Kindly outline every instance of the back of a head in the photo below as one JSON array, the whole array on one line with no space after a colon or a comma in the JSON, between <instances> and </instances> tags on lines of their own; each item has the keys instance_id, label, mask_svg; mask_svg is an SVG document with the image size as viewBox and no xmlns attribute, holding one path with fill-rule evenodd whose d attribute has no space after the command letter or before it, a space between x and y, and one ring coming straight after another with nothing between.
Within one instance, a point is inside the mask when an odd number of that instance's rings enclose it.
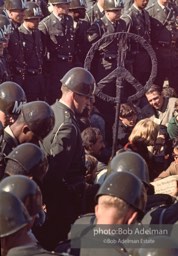
<instances>
[{"instance_id":1,"label":"back of a head","mask_svg":"<svg viewBox=\"0 0 178 256\"><path fill-rule=\"evenodd\" d=\"M42 101L32 101L34 102L30 102L23 105L21 109L21 113L25 122L28 126L29 128L35 135L38 139L44 139L50 132L53 129L55 120L54 113L52 109L46 102Z\"/></svg>"},{"instance_id":2,"label":"back of a head","mask_svg":"<svg viewBox=\"0 0 178 256\"><path fill-rule=\"evenodd\" d=\"M7 166L4 172L10 175L12 174L10 173L9 172L8 167L8 163L11 161L19 164L20 168L20 170L23 170L23 173L19 173L26 176L34 178L36 180L41 180L45 175L48 169L48 161L46 156L44 152L41 148L34 144L30 143L23 143L15 148L6 158L7 162Z\"/></svg>"},{"instance_id":3,"label":"back of a head","mask_svg":"<svg viewBox=\"0 0 178 256\"><path fill-rule=\"evenodd\" d=\"M0 190L0 238L6 237L15 233L24 227L28 225L31 220L31 219L26 209L23 204L14 194Z\"/></svg>"},{"instance_id":4,"label":"back of a head","mask_svg":"<svg viewBox=\"0 0 178 256\"><path fill-rule=\"evenodd\" d=\"M87 70L81 67L75 67L68 71L61 80L62 84L72 91L83 96L90 97L94 93L95 85L95 80L92 74Z\"/></svg>"},{"instance_id":5,"label":"back of a head","mask_svg":"<svg viewBox=\"0 0 178 256\"><path fill-rule=\"evenodd\" d=\"M110 163L109 170L111 172L118 172L127 171L132 173L138 177L144 184L149 185L150 180L149 179L149 172L147 164L145 160L138 154L134 152L128 151L120 153L113 158Z\"/></svg>"},{"instance_id":6,"label":"back of a head","mask_svg":"<svg viewBox=\"0 0 178 256\"><path fill-rule=\"evenodd\" d=\"M112 173L109 175L101 186L96 196L97 200L100 196L104 195L108 195L112 196L117 197L123 200L128 204L138 211L142 213L144 213L145 205L146 205L147 197L146 191L143 184L139 178L138 178L133 174L129 172L125 171L121 172L116 172Z\"/></svg>"},{"instance_id":7,"label":"back of a head","mask_svg":"<svg viewBox=\"0 0 178 256\"><path fill-rule=\"evenodd\" d=\"M1 84L0 85L0 110L6 114L11 115L18 115L20 112L22 104L23 104L27 101L26 98L25 92L23 90L17 83L10 81L8 81Z\"/></svg>"},{"instance_id":8,"label":"back of a head","mask_svg":"<svg viewBox=\"0 0 178 256\"><path fill-rule=\"evenodd\" d=\"M32 180L22 175L14 175L7 177L1 181L0 186L0 191L4 191L10 193L14 195L23 202L27 209L31 217L32 216L33 216L40 212L42 208L42 195L40 189L36 183Z\"/></svg>"}]
</instances>

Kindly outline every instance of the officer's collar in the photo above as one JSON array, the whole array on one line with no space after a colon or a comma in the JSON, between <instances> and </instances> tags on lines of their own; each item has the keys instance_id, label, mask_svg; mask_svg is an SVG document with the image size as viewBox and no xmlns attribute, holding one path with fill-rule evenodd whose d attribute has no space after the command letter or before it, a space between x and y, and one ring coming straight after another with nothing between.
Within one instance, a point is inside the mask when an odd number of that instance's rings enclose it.
<instances>
[{"instance_id":1,"label":"officer's collar","mask_svg":"<svg viewBox=\"0 0 178 256\"><path fill-rule=\"evenodd\" d=\"M66 106L68 108L75 114L74 110L72 109L71 108L71 107L62 100L60 98L59 102Z\"/></svg>"},{"instance_id":2,"label":"officer's collar","mask_svg":"<svg viewBox=\"0 0 178 256\"><path fill-rule=\"evenodd\" d=\"M32 34L32 30L28 29L23 22L22 26L31 34Z\"/></svg>"},{"instance_id":3,"label":"officer's collar","mask_svg":"<svg viewBox=\"0 0 178 256\"><path fill-rule=\"evenodd\" d=\"M159 0L158 0L158 4L162 9L166 9L164 8L168 6L169 5L165 5L165 6L161 4Z\"/></svg>"}]
</instances>

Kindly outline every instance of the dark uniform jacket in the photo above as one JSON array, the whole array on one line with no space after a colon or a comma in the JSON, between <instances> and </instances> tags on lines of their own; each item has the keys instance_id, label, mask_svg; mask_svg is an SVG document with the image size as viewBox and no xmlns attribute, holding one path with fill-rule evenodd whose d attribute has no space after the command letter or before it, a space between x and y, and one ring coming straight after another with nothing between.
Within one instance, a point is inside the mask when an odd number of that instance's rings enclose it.
<instances>
[{"instance_id":1,"label":"dark uniform jacket","mask_svg":"<svg viewBox=\"0 0 178 256\"><path fill-rule=\"evenodd\" d=\"M150 20L149 15L147 11L143 9L142 11L137 9L136 9L134 5L133 5L120 17L126 22L127 30L127 31L134 34L139 35L145 39L149 42L150 42Z\"/></svg>"},{"instance_id":2,"label":"dark uniform jacket","mask_svg":"<svg viewBox=\"0 0 178 256\"><path fill-rule=\"evenodd\" d=\"M84 152L81 139L80 130L77 123L74 112L64 104L58 101L51 107L54 111L55 115L55 124L54 128L50 134L45 138L43 144L47 153L50 155L50 168L49 173L53 174L58 180L65 179L70 183L75 183L76 177L81 177L85 174L84 161Z\"/></svg>"},{"instance_id":3,"label":"dark uniform jacket","mask_svg":"<svg viewBox=\"0 0 178 256\"><path fill-rule=\"evenodd\" d=\"M68 15L64 15L64 16L61 20L58 18L52 13L51 14L42 20L39 25L39 28L42 33L42 39L44 44L46 48L49 53L49 59L66 59L74 56L74 34L73 21L72 17Z\"/></svg>"},{"instance_id":4,"label":"dark uniform jacket","mask_svg":"<svg viewBox=\"0 0 178 256\"><path fill-rule=\"evenodd\" d=\"M176 18L178 15L178 11L177 7L173 4L169 3L168 6L169 9L165 10L156 2L147 8L148 13L151 17L151 34L152 42L153 46L158 46L158 47L163 45L168 46L177 38L174 37L178 37L178 33L176 30L177 23Z\"/></svg>"},{"instance_id":5,"label":"dark uniform jacket","mask_svg":"<svg viewBox=\"0 0 178 256\"><path fill-rule=\"evenodd\" d=\"M8 47L8 49L10 56L10 60L11 64L12 74L21 74L22 76L26 74L37 74L41 73L42 66L43 60L43 48L42 44L40 30L36 29L32 32L25 28L23 24L17 29L15 30L14 31L11 35Z\"/></svg>"}]
</instances>

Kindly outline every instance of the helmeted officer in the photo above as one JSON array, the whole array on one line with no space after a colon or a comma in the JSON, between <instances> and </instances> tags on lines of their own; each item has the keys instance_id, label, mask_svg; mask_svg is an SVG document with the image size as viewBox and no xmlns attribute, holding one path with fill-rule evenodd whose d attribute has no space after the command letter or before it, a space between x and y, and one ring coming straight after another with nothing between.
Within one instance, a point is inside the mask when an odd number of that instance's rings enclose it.
<instances>
[{"instance_id":1,"label":"helmeted officer","mask_svg":"<svg viewBox=\"0 0 178 256\"><path fill-rule=\"evenodd\" d=\"M136 219L139 220L143 216L145 208L147 197L145 188L141 181L134 174L124 171L110 174L101 186L96 196L98 202L95 208L95 215L96 219L91 223L96 224L102 229L103 224L109 226L120 224L125 224L129 225L134 223ZM81 240L81 251L80 255L84 256L87 255L127 255L124 247L120 242L115 246L108 248L107 247L103 248L102 243L105 236L101 235L99 239L96 237L87 236L87 231L82 232L83 236ZM87 239L92 242L92 238L94 243L98 245L97 249L86 248L82 248L83 239ZM74 231L75 229L75 224L82 224L82 218L74 223ZM92 221L91 220L91 216L89 216L88 220ZM90 228L87 227L89 232ZM89 223L84 223L89 225ZM85 221L87 221L86 217Z\"/></svg>"},{"instance_id":2,"label":"helmeted officer","mask_svg":"<svg viewBox=\"0 0 178 256\"><path fill-rule=\"evenodd\" d=\"M152 45L154 49L157 56L158 62L158 71L156 79L155 84L159 85L162 89L165 78L169 80L169 85L175 89L176 93L178 93L177 85L178 73L178 19L177 21L178 13L178 9L176 4L172 1L167 1L159 0L154 3L147 8L148 13L151 17L151 33Z\"/></svg>"},{"instance_id":3,"label":"helmeted officer","mask_svg":"<svg viewBox=\"0 0 178 256\"><path fill-rule=\"evenodd\" d=\"M126 11L125 11L121 17L126 23L127 28L127 32L132 33L138 35L142 37L149 43L151 43L150 33L151 29L150 24L150 18L148 13L145 9L147 5L148 1L149 0L144 0L140 1L138 0L134 0L134 1L130 8ZM128 54L129 61L127 62L128 68L139 82L144 85L149 78L149 77L151 70L151 65L150 58L146 51L143 48L138 42L131 41L130 44L130 50ZM127 98L128 96L128 92L126 88L127 95L123 95Z\"/></svg>"},{"instance_id":4,"label":"helmeted officer","mask_svg":"<svg viewBox=\"0 0 178 256\"><path fill-rule=\"evenodd\" d=\"M104 9L103 4L104 6L104 1L102 0L98 0L90 7L92 8L87 8L87 10L85 18L89 23L90 21L90 24L94 24L92 23L99 19L103 17L104 15Z\"/></svg>"},{"instance_id":5,"label":"helmeted officer","mask_svg":"<svg viewBox=\"0 0 178 256\"><path fill-rule=\"evenodd\" d=\"M45 78L49 80L47 82L47 101L51 104L53 104L57 98L61 96L60 89L59 91L60 85L60 80L64 75L67 71L74 67L75 43L73 21L72 17L68 15L69 5L69 0L50 0L50 2L53 6L53 10L51 14L42 20L39 25L39 28L42 34L43 43L46 49L46 59L44 65L44 73L48 74L48 77Z\"/></svg>"},{"instance_id":6,"label":"helmeted officer","mask_svg":"<svg viewBox=\"0 0 178 256\"><path fill-rule=\"evenodd\" d=\"M6 164L5 175L9 176L19 174L27 176L34 179L36 181L42 181L48 169L48 161L43 150L41 148L34 144L30 143L23 143L15 148L6 158Z\"/></svg>"},{"instance_id":7,"label":"helmeted officer","mask_svg":"<svg viewBox=\"0 0 178 256\"><path fill-rule=\"evenodd\" d=\"M132 173L138 177L146 186L149 186L150 181L149 176L149 172L147 164L145 160L138 154L134 152L127 151L127 152L118 153L111 161L109 165L108 172L109 173L114 171L115 172L127 171Z\"/></svg>"},{"instance_id":8,"label":"helmeted officer","mask_svg":"<svg viewBox=\"0 0 178 256\"><path fill-rule=\"evenodd\" d=\"M21 25L23 21L24 11L26 7L26 0L6 0L5 3L4 8L5 6L5 13L10 20L12 25L13 30Z\"/></svg>"},{"instance_id":9,"label":"helmeted officer","mask_svg":"<svg viewBox=\"0 0 178 256\"><path fill-rule=\"evenodd\" d=\"M120 19L121 13L123 6L123 1L108 0L104 0L104 7L105 15L101 18L95 21L88 30L87 33L88 41L92 44L98 40L106 35L111 33L122 32L126 32L126 26L124 21ZM94 76L97 82L99 81L113 71L117 67L117 63L118 43L116 38L110 42L100 45L94 56L91 67L91 72ZM105 132L106 136L105 140L107 145L112 146L112 129L114 121L114 115L110 115L115 112L114 106L102 100L97 97L95 103L98 110L100 111L104 118L106 123L105 124L106 130ZM116 92L116 88L115 81L111 81L113 82L108 83L103 90L105 94L115 97Z\"/></svg>"},{"instance_id":10,"label":"helmeted officer","mask_svg":"<svg viewBox=\"0 0 178 256\"><path fill-rule=\"evenodd\" d=\"M87 53L90 47L90 45L87 39L87 31L90 26L90 24L88 21L84 20L86 9L85 2L82 0L73 0L70 2L69 9L69 15L71 15L73 19L73 25L75 33L76 54L76 58L75 62L77 65L78 66L83 66L84 61Z\"/></svg>"},{"instance_id":11,"label":"helmeted officer","mask_svg":"<svg viewBox=\"0 0 178 256\"><path fill-rule=\"evenodd\" d=\"M13 123L17 118L20 113L21 106L26 102L26 97L25 93L21 87L16 83L11 81L8 81L1 84L0 85L0 111L1 115L0 116L0 120L2 124L4 127L8 125Z\"/></svg>"},{"instance_id":12,"label":"helmeted officer","mask_svg":"<svg viewBox=\"0 0 178 256\"><path fill-rule=\"evenodd\" d=\"M27 142L31 142L35 144L39 144L39 140L41 140L47 136L52 129L53 129L55 120L54 119L54 113L50 106L45 102L41 101L36 101L28 103L22 105L20 114L17 119L11 126L7 126L4 131L4 136L3 140L1 144L1 154L3 154L3 156L7 156L14 148L20 144ZM1 175L3 175L5 166L3 164L1 172Z\"/></svg>"},{"instance_id":13,"label":"helmeted officer","mask_svg":"<svg viewBox=\"0 0 178 256\"><path fill-rule=\"evenodd\" d=\"M42 12L40 8L36 3L32 2L26 2L26 8L24 12L24 21L11 35L8 47L8 51L10 60L9 62L11 70L13 81L17 82L24 90L26 94L28 102L35 100L44 100L45 94L44 82L42 73L43 57L43 48L40 31L38 30L38 26L40 19L42 16Z\"/></svg>"},{"instance_id":14,"label":"helmeted officer","mask_svg":"<svg viewBox=\"0 0 178 256\"><path fill-rule=\"evenodd\" d=\"M43 249L38 245L34 244L33 240L29 235L29 225L32 220L26 209L24 205L13 193L7 192L0 190L0 205L1 203L0 212L0 227L1 251L1 255L17 256L30 255L34 256L37 255L47 255L45 256L54 255L60 255L53 253L49 252Z\"/></svg>"},{"instance_id":15,"label":"helmeted officer","mask_svg":"<svg viewBox=\"0 0 178 256\"><path fill-rule=\"evenodd\" d=\"M147 190L148 198L145 210L146 213L143 218L142 221L143 224L156 224L160 223L166 224L170 224L174 223L177 219L178 204L176 202L174 198L169 195L163 194L154 194L154 187L150 184L148 167L144 159L138 154L134 152L127 151L118 154L111 160L108 173L117 172L128 171L132 173L138 177L142 181L145 186L146 190Z\"/></svg>"},{"instance_id":16,"label":"helmeted officer","mask_svg":"<svg viewBox=\"0 0 178 256\"><path fill-rule=\"evenodd\" d=\"M3 191L14 194L15 196L23 202L30 216L35 219L37 214L41 211L42 211L42 195L40 189L36 183L34 181L23 175L13 175L8 177L7 177L3 180L0 183L0 191Z\"/></svg>"},{"instance_id":17,"label":"helmeted officer","mask_svg":"<svg viewBox=\"0 0 178 256\"><path fill-rule=\"evenodd\" d=\"M0 83L4 82L5 81L10 80L11 75L10 72L6 57L5 52L6 51L4 51L8 44L10 35L12 31L12 27L10 22L8 18L4 15L0 14Z\"/></svg>"},{"instance_id":18,"label":"helmeted officer","mask_svg":"<svg viewBox=\"0 0 178 256\"><path fill-rule=\"evenodd\" d=\"M47 207L48 215L48 219L42 233L41 243L49 247L46 248L54 249L58 241L66 239L67 234L70 228L70 226L81 212L81 205L85 188L85 181L84 177L85 173L84 151L79 128L76 117L76 113L82 113L87 105L94 90L95 80L90 72L83 68L77 67L68 71L61 80L62 84L61 91L62 89L62 98L52 106L55 114L55 124L54 128L48 136L43 141L43 145L46 152L49 156L49 170L46 174L44 188L44 199ZM58 197L57 202L52 199L57 193ZM47 239L47 234L51 236L51 240Z\"/></svg>"}]
</instances>

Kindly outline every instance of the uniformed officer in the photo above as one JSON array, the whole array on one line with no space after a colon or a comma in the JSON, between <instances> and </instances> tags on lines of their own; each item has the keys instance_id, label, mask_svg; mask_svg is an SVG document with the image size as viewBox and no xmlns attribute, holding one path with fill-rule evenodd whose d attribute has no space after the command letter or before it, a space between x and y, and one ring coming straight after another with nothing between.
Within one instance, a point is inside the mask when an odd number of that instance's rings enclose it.
<instances>
[{"instance_id":1,"label":"uniformed officer","mask_svg":"<svg viewBox=\"0 0 178 256\"><path fill-rule=\"evenodd\" d=\"M148 0L134 0L134 2L130 8L125 12L123 14L121 17L126 23L127 28L127 32L129 32L138 35L142 37L149 43L151 43L150 34L151 27L150 26L150 18L148 13L145 9L146 5L147 7ZM131 41L130 52L128 57L130 64L128 67L134 76L140 83L144 85L149 78L149 77L151 70L151 65L150 58L146 51L143 48L138 42ZM129 95L125 95L126 98Z\"/></svg>"},{"instance_id":2,"label":"uniformed officer","mask_svg":"<svg viewBox=\"0 0 178 256\"><path fill-rule=\"evenodd\" d=\"M7 255L12 256L20 256L29 255L33 256L38 255L44 255L48 256L53 255L60 255L54 252L52 253L47 251L41 248L39 245L35 244L29 234L29 224L31 223L32 219L28 213L23 203L12 193L6 192L1 190L0 193L0 224L1 254L3 256Z\"/></svg>"},{"instance_id":3,"label":"uniformed officer","mask_svg":"<svg viewBox=\"0 0 178 256\"><path fill-rule=\"evenodd\" d=\"M44 45L46 49L46 59L44 65L44 73L48 74L48 77L46 77L47 83L47 99L48 103L53 104L57 98L61 96L60 87L60 80L64 75L67 71L74 67L75 43L74 32L73 21L72 17L68 15L69 5L69 0L50 0L53 6L53 10L51 14L47 17L42 20L39 25L39 28L42 34L42 38Z\"/></svg>"},{"instance_id":4,"label":"uniformed officer","mask_svg":"<svg viewBox=\"0 0 178 256\"><path fill-rule=\"evenodd\" d=\"M177 82L178 78L178 23L177 19L178 15L178 8L172 1L166 0L159 0L149 6L147 10L152 18L151 19L151 33L152 45L154 49L157 56L158 62L158 71L155 83L158 84L162 89L165 78L169 80L169 86L173 87L178 94Z\"/></svg>"},{"instance_id":5,"label":"uniformed officer","mask_svg":"<svg viewBox=\"0 0 178 256\"><path fill-rule=\"evenodd\" d=\"M20 114L15 122L11 125L6 127L4 131L4 139L1 145L4 154L7 155L18 145L25 142L33 142L38 145L38 141L41 140L48 135L48 134L52 129L54 125L54 113L50 106L46 103L41 101L35 101L33 102L27 103L22 105Z\"/></svg>"},{"instance_id":6,"label":"uniformed officer","mask_svg":"<svg viewBox=\"0 0 178 256\"><path fill-rule=\"evenodd\" d=\"M5 127L13 123L17 118L20 113L20 109L23 103L24 104L26 101L26 97L25 93L21 87L16 83L11 81L8 81L1 84L0 85L0 120L4 128Z\"/></svg>"},{"instance_id":7,"label":"uniformed officer","mask_svg":"<svg viewBox=\"0 0 178 256\"><path fill-rule=\"evenodd\" d=\"M40 30L38 30L38 26L41 16L42 18L42 13L40 7L36 3L32 2L27 2L25 11L24 12L24 20L23 24L18 27L12 34L9 41L8 50L10 57L10 66L12 74L13 81L17 82L24 90L26 94L28 102L35 100L44 100L45 93L44 82L42 73L43 57L43 49Z\"/></svg>"},{"instance_id":8,"label":"uniformed officer","mask_svg":"<svg viewBox=\"0 0 178 256\"><path fill-rule=\"evenodd\" d=\"M12 27L10 22L8 18L5 16L1 14L0 15L0 83L4 82L5 81L10 80L11 75L10 72L6 57L5 52L5 48L7 47L9 40L10 34L12 31Z\"/></svg>"},{"instance_id":9,"label":"uniformed officer","mask_svg":"<svg viewBox=\"0 0 178 256\"><path fill-rule=\"evenodd\" d=\"M104 15L104 0L98 0L90 7L92 8L88 8L86 14L85 19L89 22L91 23L89 24L93 24L93 22L103 17Z\"/></svg>"},{"instance_id":10,"label":"uniformed officer","mask_svg":"<svg viewBox=\"0 0 178 256\"><path fill-rule=\"evenodd\" d=\"M2 191L14 194L15 196L23 202L32 220L30 229L33 225L35 220L38 216L37 216L42 210L42 194L40 189L36 183L34 181L23 175L13 175L8 177L7 177L0 182L0 191Z\"/></svg>"},{"instance_id":11,"label":"uniformed officer","mask_svg":"<svg viewBox=\"0 0 178 256\"><path fill-rule=\"evenodd\" d=\"M49 249L54 249L57 243L61 240L66 239L67 234L70 230L70 226L81 212L81 208L82 198L84 194L85 186L85 171L84 152L79 128L76 117L76 113L82 113L85 108L89 103L90 97L93 93L95 81L91 73L83 68L77 67L68 71L65 76L61 79L62 85L61 89L62 91L62 98L52 106L55 114L55 124L54 128L48 136L43 141L44 150L49 154L49 170L44 180L44 197L47 208L48 218L41 235L42 236L40 242ZM56 196L58 195L57 201L53 200Z\"/></svg>"},{"instance_id":12,"label":"uniformed officer","mask_svg":"<svg viewBox=\"0 0 178 256\"><path fill-rule=\"evenodd\" d=\"M13 30L14 30L20 26L22 24L24 16L24 11L26 7L26 0L6 0L4 5L5 9L4 11L6 16L10 19L12 26Z\"/></svg>"},{"instance_id":13,"label":"uniformed officer","mask_svg":"<svg viewBox=\"0 0 178 256\"><path fill-rule=\"evenodd\" d=\"M124 171L110 174L101 186L96 196L97 200L97 204L95 207L95 214L96 220L94 221L102 230L102 225L107 225L108 228L113 226L111 225L125 224L129 225L134 223L136 220L140 220L140 218L144 213L147 197L146 192L144 186L140 180L134 174ZM81 240L81 247L80 254L81 256L90 255L128 255L122 243L118 243L108 248L103 245L103 240L105 236L100 235L98 239L97 235L96 237L87 236L87 229L86 232L83 232L83 236ZM93 241L95 245L98 244L97 248L87 248L82 248L82 243L85 242L85 239L90 241L91 247ZM75 224L79 224L81 223L80 219ZM88 232L90 229L88 226Z\"/></svg>"},{"instance_id":14,"label":"uniformed officer","mask_svg":"<svg viewBox=\"0 0 178 256\"><path fill-rule=\"evenodd\" d=\"M105 15L101 18L95 21L87 31L88 39L91 44L95 43L98 40L108 34L118 32L126 32L126 26L124 21L120 19L121 11L123 7L123 3L120 1L109 0L105 0L104 5ZM118 41L115 39L110 42L105 44L101 44L99 48L96 52L93 60L91 68L91 72L94 76L97 82L99 81L113 71L117 66ZM98 98L96 98L95 104L98 109L104 117L106 124L106 132L105 130L106 137L105 139L108 146L112 145L112 128L114 121L114 112L115 114L114 106ZM114 81L107 84L103 90L105 94L115 97L116 95L116 90L115 81Z\"/></svg>"},{"instance_id":15,"label":"uniformed officer","mask_svg":"<svg viewBox=\"0 0 178 256\"><path fill-rule=\"evenodd\" d=\"M42 182L43 179L48 169L48 162L44 152L41 148L34 144L30 143L24 143L14 148L14 149L5 159L6 161L5 176L17 175L18 174L24 175L34 179L37 183Z\"/></svg>"},{"instance_id":16,"label":"uniformed officer","mask_svg":"<svg viewBox=\"0 0 178 256\"><path fill-rule=\"evenodd\" d=\"M90 45L87 39L87 35L86 33L89 27L90 27L90 23L89 22L84 20L86 10L85 8L85 4L83 0L72 0L69 6L69 15L71 15L73 19L73 24L75 32L75 37L76 53L75 62L77 66L83 66L86 55L90 47Z\"/></svg>"}]
</instances>

